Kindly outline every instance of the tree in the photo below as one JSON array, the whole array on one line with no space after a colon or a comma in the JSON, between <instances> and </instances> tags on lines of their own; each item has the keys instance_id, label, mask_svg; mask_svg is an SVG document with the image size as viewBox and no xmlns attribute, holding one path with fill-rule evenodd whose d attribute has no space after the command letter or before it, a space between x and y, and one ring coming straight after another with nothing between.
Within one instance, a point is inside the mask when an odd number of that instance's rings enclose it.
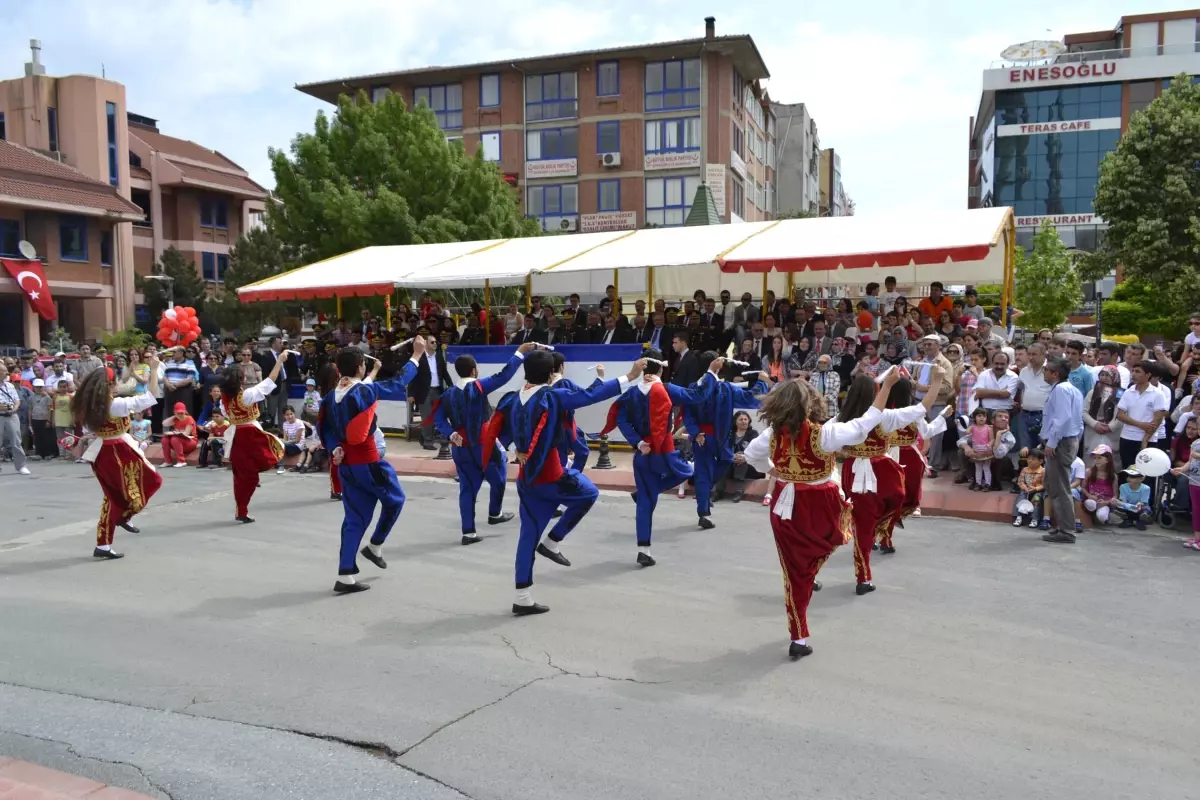
<instances>
[{"instance_id":1,"label":"tree","mask_svg":"<svg viewBox=\"0 0 1200 800\"><path fill-rule=\"evenodd\" d=\"M1187 74L1176 77L1169 88L1143 111L1134 114L1116 149L1102 161L1094 202L1095 211L1109 226L1102 248L1084 259L1084 276L1090 279L1105 276L1121 264L1125 280L1141 280L1157 291L1154 308L1170 307L1171 313L1180 316L1200 307L1200 171L1197 166L1200 149L1200 85L1194 85Z\"/></svg>"},{"instance_id":2,"label":"tree","mask_svg":"<svg viewBox=\"0 0 1200 800\"><path fill-rule=\"evenodd\" d=\"M241 333L257 333L265 324L276 324L286 311L286 304L279 302L264 302L240 303L236 290L247 285L288 271L295 266L275 232L273 223L269 221L267 225L252 229L240 238L230 253L230 261L221 290L205 300L205 308L222 329L234 329Z\"/></svg>"},{"instance_id":3,"label":"tree","mask_svg":"<svg viewBox=\"0 0 1200 800\"><path fill-rule=\"evenodd\" d=\"M171 278L170 288L175 305L192 307L198 310L202 308L206 293L205 284L201 279L194 261L186 259L173 245L165 250L155 266L154 273ZM137 287L143 294L151 325L156 327L163 311L167 308L168 287L166 281L150 280L138 277L135 283Z\"/></svg>"},{"instance_id":4,"label":"tree","mask_svg":"<svg viewBox=\"0 0 1200 800\"><path fill-rule=\"evenodd\" d=\"M512 189L505 182L495 164L483 161L481 152L469 158L458 143L448 143L433 113L423 105L410 112L399 95L389 93L378 103L370 103L365 92L360 92L357 101L343 95L332 121L318 111L313 132L299 135L292 141L290 158L283 151L270 150L278 202L268 207L268 215L281 242L302 265L372 245L399 245L531 236L540 232L536 223L523 217Z\"/></svg>"},{"instance_id":5,"label":"tree","mask_svg":"<svg viewBox=\"0 0 1200 800\"><path fill-rule=\"evenodd\" d=\"M58 352L73 353L77 352L77 346L73 341L68 331L57 324L56 323L42 340L41 347L45 349L52 354Z\"/></svg>"},{"instance_id":6,"label":"tree","mask_svg":"<svg viewBox=\"0 0 1200 800\"><path fill-rule=\"evenodd\" d=\"M1024 311L1023 324L1029 328L1056 328L1064 322L1067 316L1078 308L1083 298L1080 279L1072 257L1060 239L1054 226L1047 218L1034 236L1032 253L1028 255L1019 247L1016 252L1015 273L1015 305Z\"/></svg>"},{"instance_id":7,"label":"tree","mask_svg":"<svg viewBox=\"0 0 1200 800\"><path fill-rule=\"evenodd\" d=\"M1156 333L1173 338L1182 338L1186 332L1187 315L1174 314L1170 308L1162 302L1161 293L1151 283L1136 277L1117 285L1110 298L1104 300L1101 319L1103 332L1106 338L1111 334L1136 334Z\"/></svg>"}]
</instances>

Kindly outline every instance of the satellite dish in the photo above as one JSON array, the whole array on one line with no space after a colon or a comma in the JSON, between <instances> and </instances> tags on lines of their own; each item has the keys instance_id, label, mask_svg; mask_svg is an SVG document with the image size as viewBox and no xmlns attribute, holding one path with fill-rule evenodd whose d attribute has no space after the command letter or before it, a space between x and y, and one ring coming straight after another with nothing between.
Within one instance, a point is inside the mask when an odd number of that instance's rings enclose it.
<instances>
[{"instance_id":1,"label":"satellite dish","mask_svg":"<svg viewBox=\"0 0 1200 800\"><path fill-rule=\"evenodd\" d=\"M25 240L21 240L18 244L18 249L21 255L27 260L37 260L37 252L35 247L29 242Z\"/></svg>"},{"instance_id":2,"label":"satellite dish","mask_svg":"<svg viewBox=\"0 0 1200 800\"><path fill-rule=\"evenodd\" d=\"M1067 52L1066 46L1059 42L1050 40L1034 40L1008 46L1001 53L1001 58L1007 61L1019 62L1026 61L1035 61L1055 57Z\"/></svg>"}]
</instances>

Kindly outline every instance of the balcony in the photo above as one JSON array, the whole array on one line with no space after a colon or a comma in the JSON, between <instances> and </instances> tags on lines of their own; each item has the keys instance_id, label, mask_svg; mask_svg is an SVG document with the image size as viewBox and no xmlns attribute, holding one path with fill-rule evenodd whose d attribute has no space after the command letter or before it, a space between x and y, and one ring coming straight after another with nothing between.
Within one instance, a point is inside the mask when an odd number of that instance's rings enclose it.
<instances>
[{"instance_id":1,"label":"balcony","mask_svg":"<svg viewBox=\"0 0 1200 800\"><path fill-rule=\"evenodd\" d=\"M1065 53L1054 57L1032 61L1013 62L1002 59L993 60L988 69L1007 69L1021 67L1034 67L1133 58L1141 58L1157 56L1187 55L1200 53L1200 41L1188 43L1137 48L1124 48L1071 52Z\"/></svg>"}]
</instances>

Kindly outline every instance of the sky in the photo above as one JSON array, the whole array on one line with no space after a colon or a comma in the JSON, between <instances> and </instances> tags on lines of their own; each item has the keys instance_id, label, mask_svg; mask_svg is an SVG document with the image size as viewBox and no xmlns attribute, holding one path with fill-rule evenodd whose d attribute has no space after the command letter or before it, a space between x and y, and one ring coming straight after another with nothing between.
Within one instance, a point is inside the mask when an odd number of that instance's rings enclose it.
<instances>
[{"instance_id":1,"label":"sky","mask_svg":"<svg viewBox=\"0 0 1200 800\"><path fill-rule=\"evenodd\" d=\"M705 16L715 16L718 35L751 34L772 76L765 85L776 102L805 102L817 123L821 144L840 153L844 186L861 214L960 208L966 204L969 120L979 103L981 74L1008 44L1114 27L1122 15L1195 8L1197 1L1093 0L1079 5L1038 0L931 0L806 3L772 0L726 6L682 0L609 0L603 3L523 0L40 0L0 0L0 77L22 76L30 38L42 39L42 60L50 75L101 74L126 85L128 110L159 120L160 131L218 150L246 168L259 183L273 187L267 148L286 148L297 133L311 130L316 111L332 107L295 90L295 84L432 65L447 65L703 36Z\"/></svg>"}]
</instances>

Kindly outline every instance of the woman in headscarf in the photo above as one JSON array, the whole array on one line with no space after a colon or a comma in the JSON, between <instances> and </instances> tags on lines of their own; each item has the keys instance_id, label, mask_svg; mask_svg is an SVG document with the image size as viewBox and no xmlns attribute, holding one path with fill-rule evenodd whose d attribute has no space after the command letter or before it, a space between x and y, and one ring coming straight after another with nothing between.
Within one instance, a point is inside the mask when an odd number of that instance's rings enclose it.
<instances>
[{"instance_id":1,"label":"woman in headscarf","mask_svg":"<svg viewBox=\"0 0 1200 800\"><path fill-rule=\"evenodd\" d=\"M1119 462L1119 438L1123 423L1116 418L1117 405L1121 394L1119 371L1112 365L1105 365L1099 370L1095 384L1084 400L1083 407L1083 417L1086 428L1087 454L1085 460L1089 469L1095 458L1090 454L1098 445L1105 444L1111 448L1117 471L1123 467Z\"/></svg>"}]
</instances>

